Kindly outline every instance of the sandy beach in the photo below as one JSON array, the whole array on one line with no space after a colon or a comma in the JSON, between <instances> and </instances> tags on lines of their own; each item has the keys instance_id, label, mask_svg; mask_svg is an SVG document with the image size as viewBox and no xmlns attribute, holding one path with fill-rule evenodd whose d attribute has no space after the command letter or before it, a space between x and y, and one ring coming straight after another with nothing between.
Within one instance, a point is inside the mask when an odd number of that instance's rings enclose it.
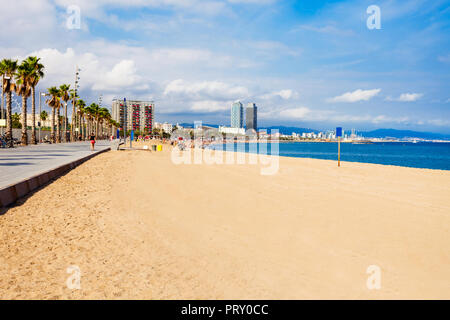
<instances>
[{"instance_id":1,"label":"sandy beach","mask_svg":"<svg viewBox=\"0 0 450 320\"><path fill-rule=\"evenodd\" d=\"M1 209L0 224L0 299L342 299L450 299L450 172L356 163L344 163L337 169L336 162L324 160L281 158L278 175L261 175L259 165L176 165L171 162L169 146L163 152L131 151L108 152L95 157L8 209ZM367 268L374 265L381 269L381 286L379 290L369 290L366 284L368 277ZM67 288L68 269L76 265L82 273L80 290Z\"/></svg>"}]
</instances>

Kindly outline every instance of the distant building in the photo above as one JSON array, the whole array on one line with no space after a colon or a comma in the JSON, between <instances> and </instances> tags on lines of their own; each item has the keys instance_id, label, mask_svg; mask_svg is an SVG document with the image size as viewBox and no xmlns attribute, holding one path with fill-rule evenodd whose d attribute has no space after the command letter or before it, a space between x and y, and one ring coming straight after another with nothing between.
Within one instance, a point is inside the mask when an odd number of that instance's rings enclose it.
<instances>
[{"instance_id":1,"label":"distant building","mask_svg":"<svg viewBox=\"0 0 450 320\"><path fill-rule=\"evenodd\" d=\"M47 120L44 120L40 119L40 115L38 114L35 115L35 123L37 129L39 126L39 121L41 125L41 127L51 127L52 112L47 111L48 115L46 119ZM32 114L27 113L27 126L31 126L32 122Z\"/></svg>"},{"instance_id":2,"label":"distant building","mask_svg":"<svg viewBox=\"0 0 450 320\"><path fill-rule=\"evenodd\" d=\"M244 128L230 127L221 127L223 126L219 127L219 132L221 133L235 135L245 135L245 130Z\"/></svg>"},{"instance_id":3,"label":"distant building","mask_svg":"<svg viewBox=\"0 0 450 320\"><path fill-rule=\"evenodd\" d=\"M244 116L243 107L242 103L238 101L238 102L233 103L231 109L231 127L234 128L243 128L244 126L243 122L244 120Z\"/></svg>"},{"instance_id":4,"label":"distant building","mask_svg":"<svg viewBox=\"0 0 450 320\"><path fill-rule=\"evenodd\" d=\"M150 101L126 100L126 101L114 99L112 103L112 118L120 124L121 131L126 125L126 130L138 130L142 132L146 132L150 133L153 129L154 111L155 107L154 102Z\"/></svg>"},{"instance_id":5,"label":"distant building","mask_svg":"<svg viewBox=\"0 0 450 320\"><path fill-rule=\"evenodd\" d=\"M257 106L254 104L256 103L250 103L247 105L246 112L246 130L253 129L256 131L257 131Z\"/></svg>"},{"instance_id":6,"label":"distant building","mask_svg":"<svg viewBox=\"0 0 450 320\"><path fill-rule=\"evenodd\" d=\"M161 123L155 122L154 125L154 129L161 129L166 133L172 133L174 127L173 124L171 124L167 122Z\"/></svg>"}]
</instances>

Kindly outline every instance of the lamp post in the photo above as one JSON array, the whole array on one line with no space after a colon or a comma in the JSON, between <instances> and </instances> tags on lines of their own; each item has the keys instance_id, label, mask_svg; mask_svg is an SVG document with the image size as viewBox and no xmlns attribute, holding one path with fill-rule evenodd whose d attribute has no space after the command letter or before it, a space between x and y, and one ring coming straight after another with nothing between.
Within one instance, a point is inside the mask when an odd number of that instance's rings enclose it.
<instances>
[{"instance_id":1,"label":"lamp post","mask_svg":"<svg viewBox=\"0 0 450 320\"><path fill-rule=\"evenodd\" d=\"M74 137L75 133L74 134L74 129L76 122L76 110L75 104L76 106L76 100L78 93L80 76L79 75L81 70L77 65L76 68L75 83L74 88L75 92L74 97L72 102L73 106L71 123L71 140L74 141L77 139ZM77 128L79 131L79 128L77 124Z\"/></svg>"}]
</instances>

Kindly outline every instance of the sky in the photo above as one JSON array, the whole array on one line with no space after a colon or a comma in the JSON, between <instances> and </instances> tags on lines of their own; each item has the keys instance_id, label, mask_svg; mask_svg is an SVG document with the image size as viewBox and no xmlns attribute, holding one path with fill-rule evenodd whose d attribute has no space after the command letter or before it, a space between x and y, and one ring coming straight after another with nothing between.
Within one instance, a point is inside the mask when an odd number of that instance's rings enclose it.
<instances>
[{"instance_id":1,"label":"sky","mask_svg":"<svg viewBox=\"0 0 450 320\"><path fill-rule=\"evenodd\" d=\"M48 87L67 83L73 86L76 66L80 67L80 95L87 103L96 102L103 95L103 105L110 106L113 98L154 100L156 105L155 120L159 122L191 122L199 120L205 123L229 125L231 104L239 99L244 105L253 102L258 105L258 122L260 126L284 125L327 130L341 125L346 129L366 130L389 128L450 133L450 0L293 1L261 0L1 0L0 58L24 58L31 54L40 57L46 69L38 90L45 91ZM380 26L372 28L374 12L367 9L373 5L379 8Z\"/></svg>"}]
</instances>

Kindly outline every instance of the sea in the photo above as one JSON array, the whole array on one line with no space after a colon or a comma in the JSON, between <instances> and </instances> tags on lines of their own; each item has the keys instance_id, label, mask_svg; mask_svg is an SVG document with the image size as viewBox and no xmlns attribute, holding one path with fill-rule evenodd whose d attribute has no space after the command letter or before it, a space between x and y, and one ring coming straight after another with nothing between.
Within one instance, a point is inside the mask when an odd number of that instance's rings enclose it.
<instances>
[{"instance_id":1,"label":"sea","mask_svg":"<svg viewBox=\"0 0 450 320\"><path fill-rule=\"evenodd\" d=\"M372 144L363 144L341 143L341 161L379 164L418 168L422 168L444 170L450 170L450 143L440 142L419 142L415 143L409 142L376 142ZM323 159L330 160L337 160L338 156L338 143L312 142L281 142L279 145L279 155L287 157ZM259 153L271 154L271 143L264 147L258 144L253 144L245 143L245 152L253 152L257 149ZM215 149L230 150L241 151L243 146L240 144L232 145L214 145L210 147Z\"/></svg>"}]
</instances>

